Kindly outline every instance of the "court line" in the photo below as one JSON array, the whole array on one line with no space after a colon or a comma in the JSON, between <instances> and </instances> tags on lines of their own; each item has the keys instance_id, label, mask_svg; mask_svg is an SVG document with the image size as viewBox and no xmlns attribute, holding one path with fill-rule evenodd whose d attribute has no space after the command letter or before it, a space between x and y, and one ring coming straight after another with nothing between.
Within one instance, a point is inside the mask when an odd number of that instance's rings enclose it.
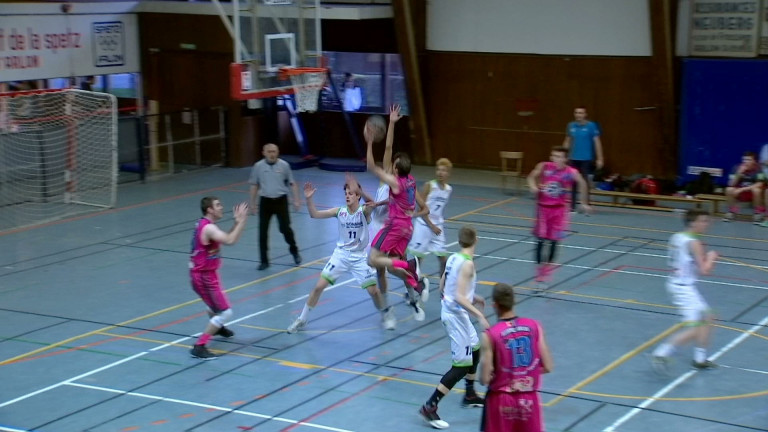
<instances>
[{"instance_id":1,"label":"court line","mask_svg":"<svg viewBox=\"0 0 768 432\"><path fill-rule=\"evenodd\" d=\"M462 213L449 218L446 218L445 221L455 221L460 218L470 215L475 214L483 210L484 210L509 203L518 199L514 197L478 208L478 209L473 210Z\"/></svg>"},{"instance_id":2,"label":"court line","mask_svg":"<svg viewBox=\"0 0 768 432\"><path fill-rule=\"evenodd\" d=\"M567 397L572 393L593 382L624 363L652 345L656 343L681 327L683 323L677 323L621 356L580 382L565 391L554 399L542 405L550 407L553 406Z\"/></svg>"},{"instance_id":3,"label":"court line","mask_svg":"<svg viewBox=\"0 0 768 432\"><path fill-rule=\"evenodd\" d=\"M624 274L646 276L660 278L667 278L669 275L648 273L636 271L620 270L590 266L585 266L573 264L559 264L560 267L567 267L571 268L592 270L606 272L611 271L615 274L619 273ZM768 290L768 287L764 286L760 286L717 281L707 279L698 281L701 284L710 284L744 288L750 288L762 290ZM533 263L533 260L518 258L511 258L488 255L476 254L475 257L479 257L507 261L514 261L528 263Z\"/></svg>"},{"instance_id":4,"label":"court line","mask_svg":"<svg viewBox=\"0 0 768 432\"><path fill-rule=\"evenodd\" d=\"M610 249L599 249L603 252L617 253L627 255L645 256L650 257L666 259L669 258L664 254L659 254L623 251ZM762 271L768 271L768 266L758 266L740 262L740 261L728 258L720 257L733 262L718 263L721 264L735 266L744 266L753 267ZM479 239L483 239L519 243L530 244L535 245L537 242L532 241L519 240L482 236L478 236ZM558 246L562 248L585 250L594 250L597 248L565 244L559 244ZM643 242L642 240L638 240L631 238L626 238L627 241L639 242ZM650 245L661 246L661 244L655 243L650 243ZM668 245L662 245L666 248Z\"/></svg>"},{"instance_id":5,"label":"court line","mask_svg":"<svg viewBox=\"0 0 768 432\"><path fill-rule=\"evenodd\" d=\"M571 219L568 224L573 225L580 225L604 228L626 229L659 233L672 234L676 233L680 231L665 230L652 228L645 228L633 226L614 225L582 222L575 222ZM734 237L712 234L702 234L699 236L721 239L733 240L750 241L768 243L768 240L763 239ZM484 213L474 213L480 216L496 217L513 219L534 220L534 218L528 217L512 216Z\"/></svg>"},{"instance_id":6,"label":"court line","mask_svg":"<svg viewBox=\"0 0 768 432\"><path fill-rule=\"evenodd\" d=\"M641 412L657 400L673 390L699 371L694 369L685 373L641 403L602 431L605 432L614 432L622 425ZM758 330L768 324L768 315L765 318L746 332L738 336L710 357L709 360L713 361L729 351Z\"/></svg>"},{"instance_id":7,"label":"court line","mask_svg":"<svg viewBox=\"0 0 768 432\"><path fill-rule=\"evenodd\" d=\"M78 335L34 350L2 361L0 361L0 366L11 364L20 360L83 338L91 336L97 333L111 330L115 328L121 327L168 312L173 311L202 301L198 298L192 300L172 306L135 318ZM295 267L236 286L224 291L228 293L236 291L298 270L307 268L311 265L329 258L325 257L307 263L299 267Z\"/></svg>"},{"instance_id":8,"label":"court line","mask_svg":"<svg viewBox=\"0 0 768 432\"><path fill-rule=\"evenodd\" d=\"M143 356L152 352L160 350L170 346L175 346L186 340L197 337L200 333L190 336L186 336L139 353L90 371L38 390L18 397L0 404L0 408L10 405L41 393L43 393L61 386L111 368L126 362ZM229 324L234 324L241 321L255 317L287 305L289 302L285 302L242 317L229 322ZM91 335L95 332L106 331L117 327L114 326L90 332ZM333 286L336 287L341 286L354 280L353 278Z\"/></svg>"},{"instance_id":9,"label":"court line","mask_svg":"<svg viewBox=\"0 0 768 432\"><path fill-rule=\"evenodd\" d=\"M28 398L48 391L81 379L112 368L121 364L146 355L152 352L160 350L168 347L177 345L183 341L197 337L200 333L190 336L185 336L130 356L84 373L38 390L26 394L0 404L0 408L10 405ZM285 302L240 318L230 322L234 323L266 313L286 305Z\"/></svg>"},{"instance_id":10,"label":"court line","mask_svg":"<svg viewBox=\"0 0 768 432\"><path fill-rule=\"evenodd\" d=\"M250 411L240 410L238 408L224 407L208 404L172 398L151 395L143 393L119 390L110 388L90 385L77 383L66 383L65 385L125 395L191 406L213 410L244 415L247 416L287 423L297 426L305 426L325 430L336 432L352 432L354 431L322 425L319 424L262 414Z\"/></svg>"},{"instance_id":11,"label":"court line","mask_svg":"<svg viewBox=\"0 0 768 432\"><path fill-rule=\"evenodd\" d=\"M247 181L242 182L238 182L227 185L202 190L153 200L107 210L95 212L63 219L52 221L38 225L27 226L5 231L0 231L0 237L11 234L28 231L34 229L42 228L68 222L72 222L97 216L117 213L123 211L166 202L191 196L199 195L227 188L233 186L247 183Z\"/></svg>"}]
</instances>

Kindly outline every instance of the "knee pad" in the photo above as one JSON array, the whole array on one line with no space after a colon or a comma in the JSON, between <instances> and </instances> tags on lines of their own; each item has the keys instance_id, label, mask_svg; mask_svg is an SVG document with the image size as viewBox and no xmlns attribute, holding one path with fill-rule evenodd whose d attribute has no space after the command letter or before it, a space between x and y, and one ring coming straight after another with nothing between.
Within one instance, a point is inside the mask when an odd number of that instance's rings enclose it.
<instances>
[{"instance_id":1,"label":"knee pad","mask_svg":"<svg viewBox=\"0 0 768 432\"><path fill-rule=\"evenodd\" d=\"M233 313L231 309L227 309L215 315L210 319L210 323L217 327L221 327L232 317Z\"/></svg>"},{"instance_id":2,"label":"knee pad","mask_svg":"<svg viewBox=\"0 0 768 432\"><path fill-rule=\"evenodd\" d=\"M440 383L444 385L446 388L451 389L465 376L470 372L471 366L453 366L441 379Z\"/></svg>"}]
</instances>

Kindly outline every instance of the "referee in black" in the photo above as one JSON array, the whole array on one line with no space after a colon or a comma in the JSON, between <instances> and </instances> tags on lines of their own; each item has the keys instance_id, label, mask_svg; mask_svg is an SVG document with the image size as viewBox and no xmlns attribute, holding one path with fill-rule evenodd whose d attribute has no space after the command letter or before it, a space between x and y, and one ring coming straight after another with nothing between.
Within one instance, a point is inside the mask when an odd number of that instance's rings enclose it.
<instances>
[{"instance_id":1,"label":"referee in black","mask_svg":"<svg viewBox=\"0 0 768 432\"><path fill-rule=\"evenodd\" d=\"M263 146L263 159L254 164L249 180L250 185L250 203L252 214L259 213L259 246L261 263L257 270L264 270L269 267L268 246L269 225L272 216L276 214L280 230L289 246L289 250L294 259L295 265L300 265L302 261L290 224L290 218L288 206L288 193L292 192L294 208L297 212L300 207L300 203L297 184L294 180L290 166L287 162L279 158L279 150L277 145L269 143Z\"/></svg>"}]
</instances>

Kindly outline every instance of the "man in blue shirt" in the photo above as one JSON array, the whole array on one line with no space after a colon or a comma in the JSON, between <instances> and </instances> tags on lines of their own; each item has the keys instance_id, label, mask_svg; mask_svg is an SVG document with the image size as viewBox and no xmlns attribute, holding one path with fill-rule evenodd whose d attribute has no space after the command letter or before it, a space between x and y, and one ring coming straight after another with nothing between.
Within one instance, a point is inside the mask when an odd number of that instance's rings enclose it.
<instances>
[{"instance_id":1,"label":"man in blue shirt","mask_svg":"<svg viewBox=\"0 0 768 432\"><path fill-rule=\"evenodd\" d=\"M566 130L566 136L562 145L570 151L569 157L571 165L578 170L585 179L590 179L594 168L601 169L603 166L603 157L599 126L594 122L587 120L587 111L585 107L576 107L574 110L574 117L575 121L568 123ZM576 198L577 190L573 187L571 198L571 211L574 212L576 208ZM589 194L581 200L584 205L589 205ZM587 190L591 189L591 185Z\"/></svg>"}]
</instances>

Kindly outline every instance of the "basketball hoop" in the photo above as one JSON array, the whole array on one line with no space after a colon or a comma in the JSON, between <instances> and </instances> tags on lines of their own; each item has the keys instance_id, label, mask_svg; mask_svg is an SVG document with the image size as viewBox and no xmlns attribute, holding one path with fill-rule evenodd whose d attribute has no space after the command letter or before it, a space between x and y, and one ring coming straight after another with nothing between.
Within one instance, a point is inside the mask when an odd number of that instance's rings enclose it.
<instances>
[{"instance_id":1,"label":"basketball hoop","mask_svg":"<svg viewBox=\"0 0 768 432\"><path fill-rule=\"evenodd\" d=\"M292 68L290 67L282 67L279 72L279 79L286 80L290 78L296 97L297 112L313 112L317 110L319 98L319 93L325 83L327 75L327 69L323 68L301 67Z\"/></svg>"}]
</instances>

